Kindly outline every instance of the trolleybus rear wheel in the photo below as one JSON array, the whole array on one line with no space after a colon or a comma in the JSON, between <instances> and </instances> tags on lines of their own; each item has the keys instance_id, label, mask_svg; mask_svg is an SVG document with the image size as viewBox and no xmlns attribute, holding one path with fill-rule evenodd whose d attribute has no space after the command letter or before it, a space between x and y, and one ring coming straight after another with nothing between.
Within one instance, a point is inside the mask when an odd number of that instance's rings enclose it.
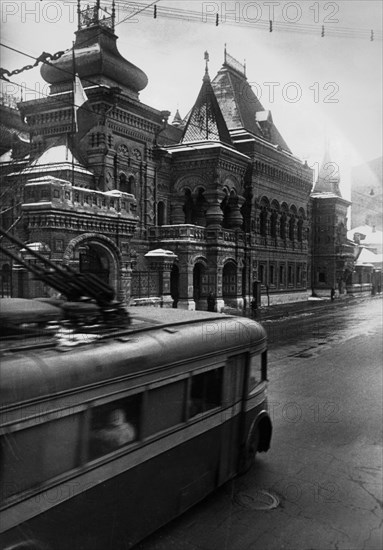
<instances>
[{"instance_id":1,"label":"trolleybus rear wheel","mask_svg":"<svg viewBox=\"0 0 383 550\"><path fill-rule=\"evenodd\" d=\"M249 435L242 457L239 472L241 475L246 473L254 465L255 459L258 449L260 439L259 428L258 426L254 427Z\"/></svg>"}]
</instances>

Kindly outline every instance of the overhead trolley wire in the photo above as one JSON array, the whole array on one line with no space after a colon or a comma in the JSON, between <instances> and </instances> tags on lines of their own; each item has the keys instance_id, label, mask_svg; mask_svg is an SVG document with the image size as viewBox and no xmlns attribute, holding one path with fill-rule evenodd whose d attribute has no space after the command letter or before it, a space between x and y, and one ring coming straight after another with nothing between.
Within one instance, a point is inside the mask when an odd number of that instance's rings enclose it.
<instances>
[{"instance_id":1,"label":"overhead trolley wire","mask_svg":"<svg viewBox=\"0 0 383 550\"><path fill-rule=\"evenodd\" d=\"M132 9L132 13L126 18L123 18L122 22L132 18L140 13L145 16L158 20L162 18L183 21L201 23L208 23L215 26L226 25L248 28L256 28L269 31L271 26L273 31L283 31L297 33L310 34L319 36L324 32L325 37L356 38L370 40L372 35L375 40L382 40L382 32L369 28L354 28L335 25L330 22L326 25L318 24L317 25L273 20L265 19L250 20L250 18L238 17L233 13L225 13L223 17L219 12L203 13L195 10L170 7L159 4L154 11L148 9L159 2L147 4L138 10L134 11L141 4L138 2L124 2L117 0L115 3L119 10L125 11ZM111 0L106 0L103 4L112 5Z\"/></svg>"}]
</instances>

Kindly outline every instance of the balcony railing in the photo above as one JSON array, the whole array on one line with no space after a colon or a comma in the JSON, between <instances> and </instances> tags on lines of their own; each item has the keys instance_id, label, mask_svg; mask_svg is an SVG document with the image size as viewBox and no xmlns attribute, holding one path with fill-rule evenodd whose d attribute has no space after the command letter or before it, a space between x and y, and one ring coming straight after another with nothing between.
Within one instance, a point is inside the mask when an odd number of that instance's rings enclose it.
<instances>
[{"instance_id":1,"label":"balcony railing","mask_svg":"<svg viewBox=\"0 0 383 550\"><path fill-rule=\"evenodd\" d=\"M262 246L271 249L275 249L294 250L304 252L308 250L307 241L293 241L267 236L263 236L256 234L247 235L241 231L222 228L214 228L198 226L190 224L180 224L176 225L170 225L154 226L149 229L149 239L156 242L177 241L202 242L217 241L222 241L226 243L241 244L249 246Z\"/></svg>"},{"instance_id":2,"label":"balcony railing","mask_svg":"<svg viewBox=\"0 0 383 550\"><path fill-rule=\"evenodd\" d=\"M178 225L168 225L156 226L149 228L149 239L157 241L205 241L206 239L206 229L205 227L188 224L180 224Z\"/></svg>"},{"instance_id":3,"label":"balcony railing","mask_svg":"<svg viewBox=\"0 0 383 550\"><path fill-rule=\"evenodd\" d=\"M99 215L127 217L129 218L136 217L137 202L134 196L130 194L117 191L103 192L90 189L85 189L61 182L53 178L47 181L43 178L26 184L24 190L24 202L22 206L24 210L46 210L47 208L61 210L69 210L81 213L91 213Z\"/></svg>"},{"instance_id":4,"label":"balcony railing","mask_svg":"<svg viewBox=\"0 0 383 550\"><path fill-rule=\"evenodd\" d=\"M211 240L220 240L220 241L236 243L240 241L244 241L244 232L221 228L213 228L193 225L191 224L179 224L177 225L172 225L154 226L149 229L149 239L155 241L182 241L207 242Z\"/></svg>"}]
</instances>

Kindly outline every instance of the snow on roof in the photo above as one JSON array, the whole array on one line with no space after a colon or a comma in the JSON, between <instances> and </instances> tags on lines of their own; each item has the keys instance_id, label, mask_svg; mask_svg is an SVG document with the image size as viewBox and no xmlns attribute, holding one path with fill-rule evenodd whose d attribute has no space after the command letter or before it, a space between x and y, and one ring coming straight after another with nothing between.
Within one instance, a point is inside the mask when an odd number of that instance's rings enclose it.
<instances>
[{"instance_id":1,"label":"snow on roof","mask_svg":"<svg viewBox=\"0 0 383 550\"><path fill-rule=\"evenodd\" d=\"M248 156L242 153L237 150L227 146L218 141L211 141L207 142L193 141L195 142L190 142L173 145L166 146L166 150L170 153L192 150L217 148L221 148L229 151L236 154L236 155L244 158L248 160L249 158Z\"/></svg>"},{"instance_id":2,"label":"snow on roof","mask_svg":"<svg viewBox=\"0 0 383 550\"><path fill-rule=\"evenodd\" d=\"M76 157L74 157L69 147L63 144L59 145L53 146L46 150L36 159L31 163L31 167L34 166L38 166L50 164L65 163L69 162L71 164L80 165L80 164Z\"/></svg>"},{"instance_id":3,"label":"snow on roof","mask_svg":"<svg viewBox=\"0 0 383 550\"><path fill-rule=\"evenodd\" d=\"M11 148L0 156L0 163L2 163L9 162L13 160L12 157L12 148Z\"/></svg>"},{"instance_id":4,"label":"snow on roof","mask_svg":"<svg viewBox=\"0 0 383 550\"><path fill-rule=\"evenodd\" d=\"M378 230L371 226L364 224L366 225L359 226L348 231L347 235L349 239L354 240L354 234L361 234L361 240L363 245L380 244L382 245L383 241L383 235L382 231Z\"/></svg>"},{"instance_id":5,"label":"snow on roof","mask_svg":"<svg viewBox=\"0 0 383 550\"><path fill-rule=\"evenodd\" d=\"M12 165L22 164L28 161L30 155L28 154L21 158L17 158L17 159L13 158L12 153L12 148L4 153L0 157L0 163L12 163Z\"/></svg>"},{"instance_id":6,"label":"snow on roof","mask_svg":"<svg viewBox=\"0 0 383 550\"><path fill-rule=\"evenodd\" d=\"M264 110L262 111L257 111L255 114L257 123L258 122L262 122L270 120L271 114L270 110Z\"/></svg>"},{"instance_id":7,"label":"snow on roof","mask_svg":"<svg viewBox=\"0 0 383 550\"><path fill-rule=\"evenodd\" d=\"M376 254L364 247L362 247L360 253L358 257L355 265L357 266L364 265L373 265L381 262L382 260L382 254Z\"/></svg>"},{"instance_id":8,"label":"snow on roof","mask_svg":"<svg viewBox=\"0 0 383 550\"><path fill-rule=\"evenodd\" d=\"M93 175L90 171L85 168L72 153L70 149L64 144L60 144L51 147L46 150L27 167L23 170L23 174L40 173L61 170L72 170L86 174ZM16 175L16 173L13 173L9 176Z\"/></svg>"},{"instance_id":9,"label":"snow on roof","mask_svg":"<svg viewBox=\"0 0 383 550\"><path fill-rule=\"evenodd\" d=\"M340 198L339 195L336 194L331 192L313 192L312 194L311 192L311 197L318 199L335 198L339 199Z\"/></svg>"}]
</instances>

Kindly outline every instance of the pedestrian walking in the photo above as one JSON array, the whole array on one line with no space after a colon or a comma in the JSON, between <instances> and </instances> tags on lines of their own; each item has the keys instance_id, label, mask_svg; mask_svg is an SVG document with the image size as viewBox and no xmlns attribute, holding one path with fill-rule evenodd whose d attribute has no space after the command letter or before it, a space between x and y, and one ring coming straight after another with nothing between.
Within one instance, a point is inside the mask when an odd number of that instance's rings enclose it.
<instances>
[{"instance_id":1,"label":"pedestrian walking","mask_svg":"<svg viewBox=\"0 0 383 550\"><path fill-rule=\"evenodd\" d=\"M215 297L213 292L211 291L210 291L207 298L207 303L208 311L210 312L214 312L215 310Z\"/></svg>"}]
</instances>

